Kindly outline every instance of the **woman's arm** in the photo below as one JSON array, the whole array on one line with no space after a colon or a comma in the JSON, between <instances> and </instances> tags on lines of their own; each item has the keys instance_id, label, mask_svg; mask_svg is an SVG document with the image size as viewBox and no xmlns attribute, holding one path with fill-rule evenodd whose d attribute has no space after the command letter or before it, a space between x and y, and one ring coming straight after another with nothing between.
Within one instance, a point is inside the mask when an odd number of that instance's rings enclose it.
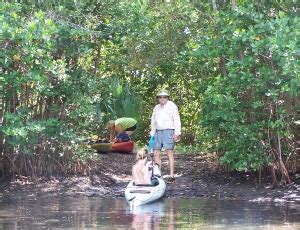
<instances>
[{"instance_id":1,"label":"woman's arm","mask_svg":"<svg viewBox=\"0 0 300 230\"><path fill-rule=\"evenodd\" d=\"M110 135L110 142L113 142L115 138L115 126L114 125L109 127Z\"/></svg>"},{"instance_id":2,"label":"woman's arm","mask_svg":"<svg viewBox=\"0 0 300 230\"><path fill-rule=\"evenodd\" d=\"M149 172L148 167L146 164L143 168L143 182L146 184L150 184L151 183L150 176Z\"/></svg>"}]
</instances>

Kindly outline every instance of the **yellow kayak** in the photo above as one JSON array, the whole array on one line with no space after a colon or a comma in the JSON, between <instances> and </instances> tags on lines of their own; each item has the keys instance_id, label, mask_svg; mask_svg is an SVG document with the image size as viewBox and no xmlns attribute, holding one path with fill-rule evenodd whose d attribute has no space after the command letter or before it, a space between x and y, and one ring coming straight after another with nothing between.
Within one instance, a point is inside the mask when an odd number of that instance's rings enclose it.
<instances>
[{"instance_id":1,"label":"yellow kayak","mask_svg":"<svg viewBox=\"0 0 300 230\"><path fill-rule=\"evenodd\" d=\"M95 143L91 145L91 148L96 150L100 152L110 152L112 149L112 143Z\"/></svg>"}]
</instances>

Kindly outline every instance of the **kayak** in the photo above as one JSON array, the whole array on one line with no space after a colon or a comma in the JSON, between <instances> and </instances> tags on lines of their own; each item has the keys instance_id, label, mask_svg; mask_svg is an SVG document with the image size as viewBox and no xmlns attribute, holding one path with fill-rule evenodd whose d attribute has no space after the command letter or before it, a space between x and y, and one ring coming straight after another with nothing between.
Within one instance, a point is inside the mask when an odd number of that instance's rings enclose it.
<instances>
[{"instance_id":1,"label":"kayak","mask_svg":"<svg viewBox=\"0 0 300 230\"><path fill-rule=\"evenodd\" d=\"M164 195L166 188L166 184L164 180L162 179L160 170L158 166L159 165L154 165L152 169L152 173L153 177L151 180L152 183L150 184L139 185L135 185L133 181L130 181L125 190L125 197L128 203L132 206L137 206L147 204L159 199L160 198Z\"/></svg>"},{"instance_id":2,"label":"kayak","mask_svg":"<svg viewBox=\"0 0 300 230\"><path fill-rule=\"evenodd\" d=\"M111 151L112 149L112 144L110 143L95 143L89 146L92 147L90 148L97 150L99 152L107 153Z\"/></svg>"},{"instance_id":3,"label":"kayak","mask_svg":"<svg viewBox=\"0 0 300 230\"><path fill-rule=\"evenodd\" d=\"M154 176L155 184L153 185L148 184L142 185L134 185L134 182L132 181L129 183L125 190L125 197L130 206L138 206L150 203L155 201L162 197L164 194L166 189L166 185L165 181L161 178L157 176Z\"/></svg>"},{"instance_id":4,"label":"kayak","mask_svg":"<svg viewBox=\"0 0 300 230\"><path fill-rule=\"evenodd\" d=\"M134 148L134 143L133 141L130 141L126 142L118 142L112 143L112 151L115 152L128 153L132 153Z\"/></svg>"}]
</instances>

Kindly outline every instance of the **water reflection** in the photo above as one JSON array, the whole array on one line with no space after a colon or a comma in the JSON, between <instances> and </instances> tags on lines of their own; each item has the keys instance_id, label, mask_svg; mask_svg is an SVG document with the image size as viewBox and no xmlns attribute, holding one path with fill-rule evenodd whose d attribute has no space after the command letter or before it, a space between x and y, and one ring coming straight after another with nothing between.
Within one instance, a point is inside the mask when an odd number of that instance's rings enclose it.
<instances>
[{"instance_id":1,"label":"water reflection","mask_svg":"<svg viewBox=\"0 0 300 230\"><path fill-rule=\"evenodd\" d=\"M131 225L132 229L159 229L160 225L160 218L164 217L165 209L165 204L163 201L160 201L142 206L132 207L128 206L128 214L131 214L133 217L132 223Z\"/></svg>"},{"instance_id":2,"label":"water reflection","mask_svg":"<svg viewBox=\"0 0 300 230\"><path fill-rule=\"evenodd\" d=\"M137 207L131 207L122 199L76 198L69 198L61 197L57 198L42 199L36 198L25 199L24 198L0 200L0 229L28 229L55 228L88 229L116 229L120 228L131 229L211 229L275 229L300 229L300 205L287 203L283 204L267 203L253 203L238 201L225 201L194 199L165 199L155 203Z\"/></svg>"}]
</instances>

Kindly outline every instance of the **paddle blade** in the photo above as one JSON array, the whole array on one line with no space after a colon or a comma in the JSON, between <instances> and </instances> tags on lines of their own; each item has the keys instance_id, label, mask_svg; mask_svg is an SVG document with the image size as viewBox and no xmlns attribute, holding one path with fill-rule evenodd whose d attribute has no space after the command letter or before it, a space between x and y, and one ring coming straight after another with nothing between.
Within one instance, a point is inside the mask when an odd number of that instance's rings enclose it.
<instances>
[{"instance_id":1,"label":"paddle blade","mask_svg":"<svg viewBox=\"0 0 300 230\"><path fill-rule=\"evenodd\" d=\"M155 136L151 136L151 137L148 143L148 150L149 154L153 154L154 150L154 148Z\"/></svg>"}]
</instances>

